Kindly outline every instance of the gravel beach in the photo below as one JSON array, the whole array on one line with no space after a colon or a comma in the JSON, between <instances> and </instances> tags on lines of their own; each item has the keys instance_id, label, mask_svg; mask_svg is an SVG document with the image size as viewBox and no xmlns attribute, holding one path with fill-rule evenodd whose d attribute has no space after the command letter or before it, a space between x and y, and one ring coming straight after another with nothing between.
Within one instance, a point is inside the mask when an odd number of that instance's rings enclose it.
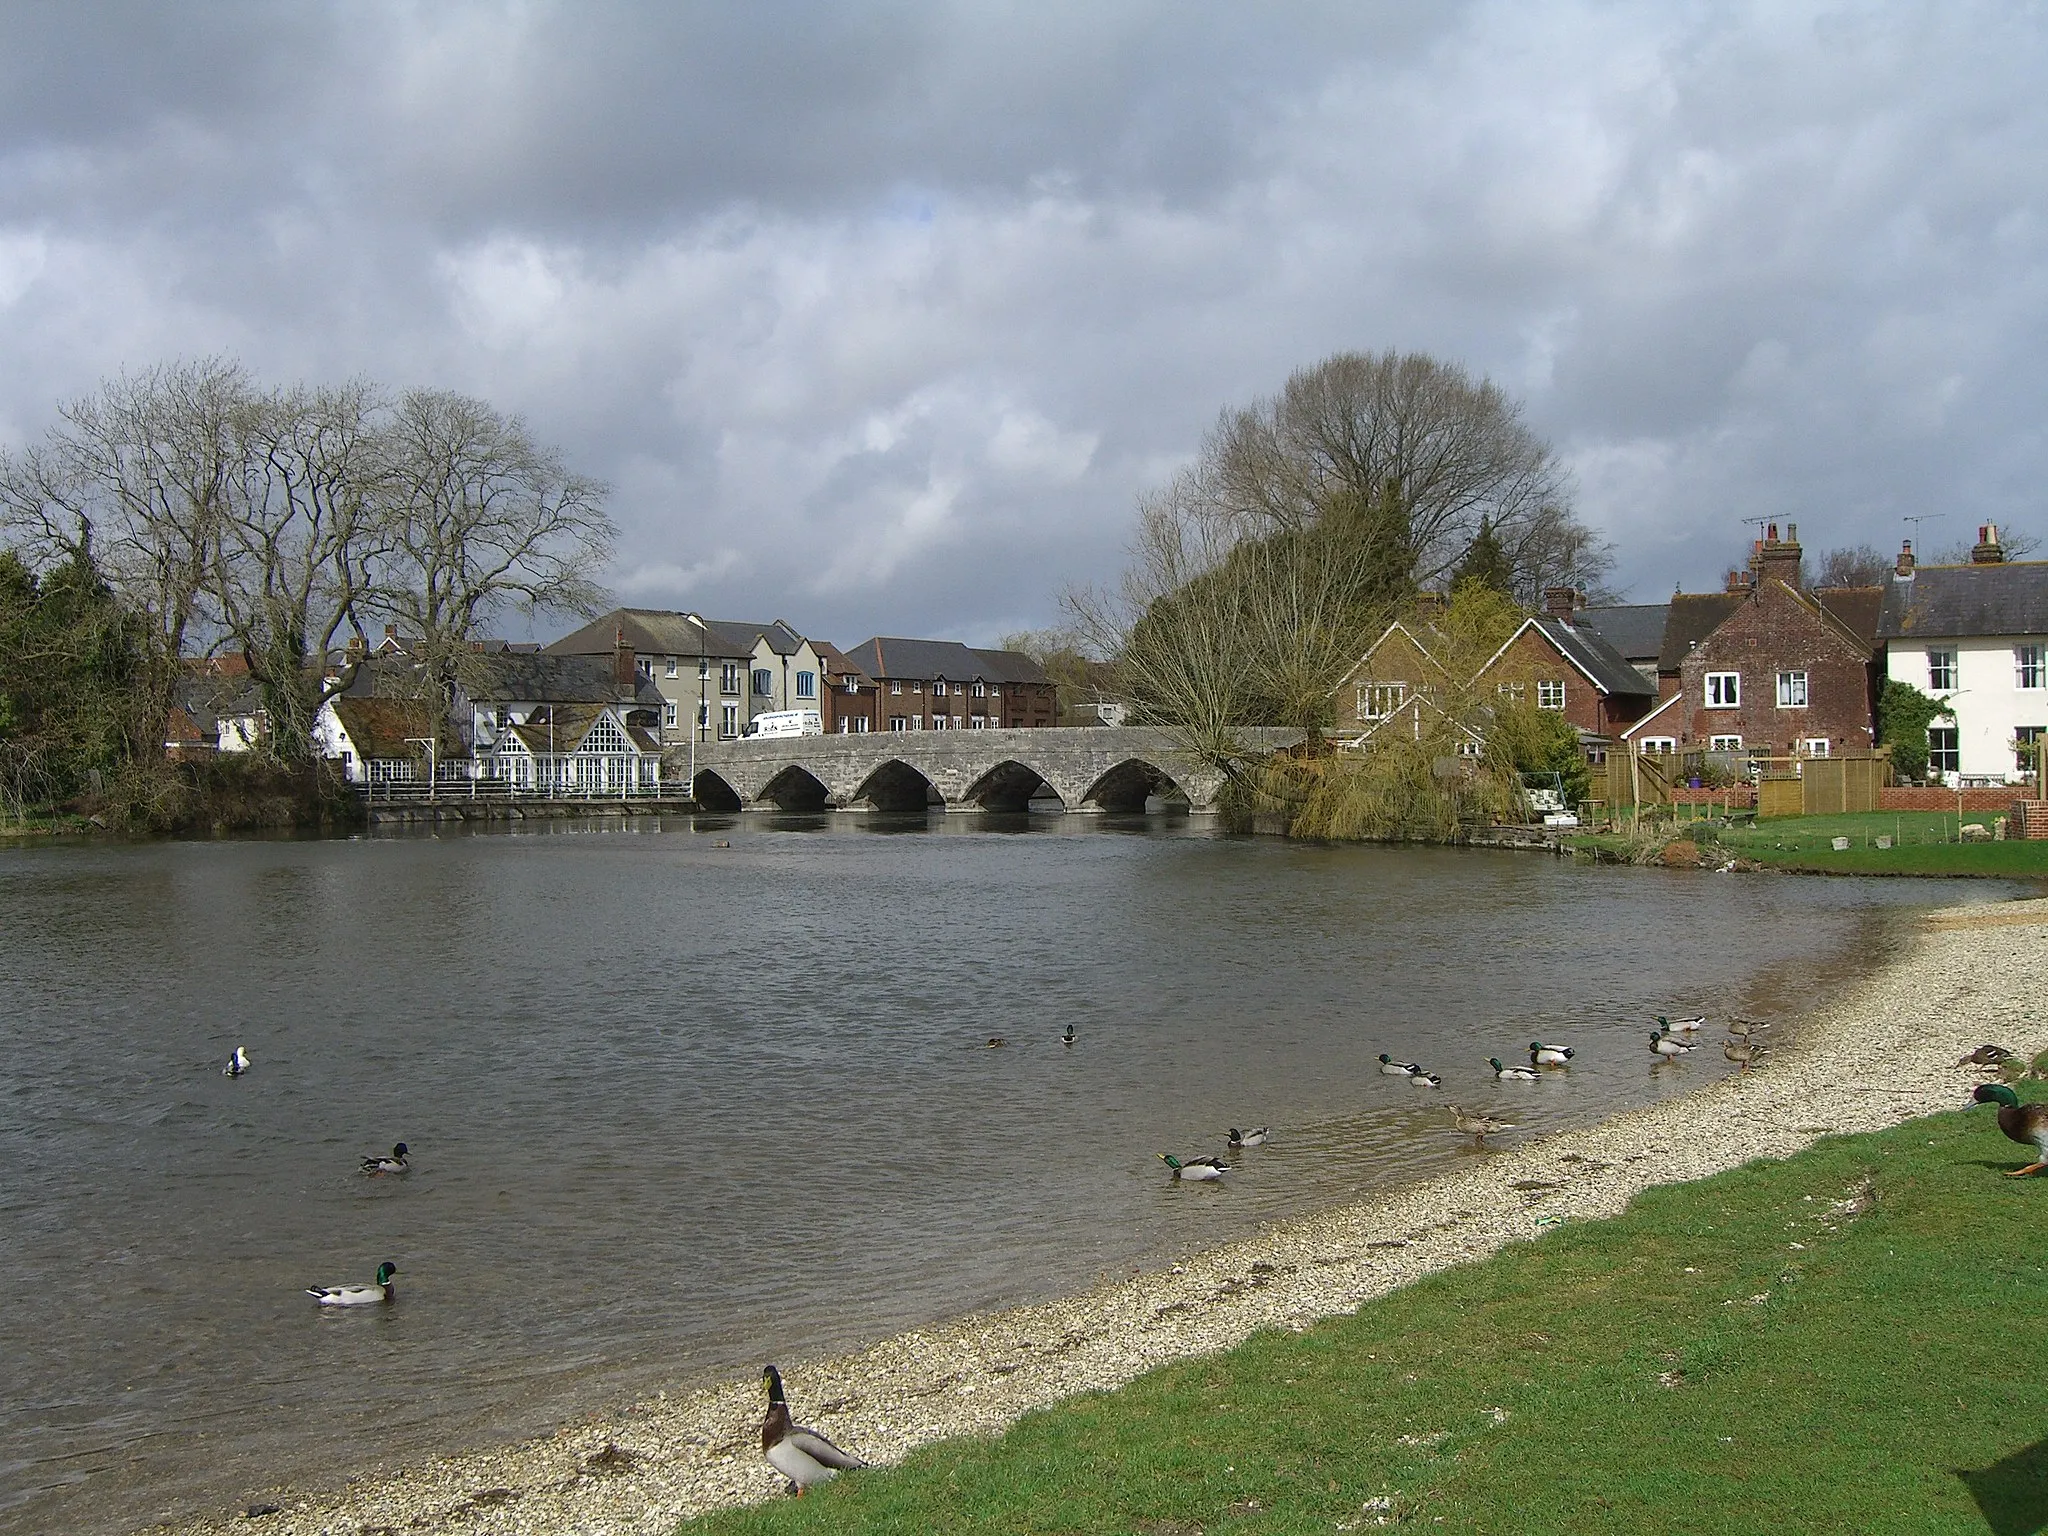
<instances>
[{"instance_id":1,"label":"gravel beach","mask_svg":"<svg viewBox=\"0 0 2048 1536\"><path fill-rule=\"evenodd\" d=\"M1871 974L1772 1030L1776 1047L1754 1070L1590 1128L1518 1145L1512 1132L1465 1169L1302 1220L1070 1298L912 1331L834 1361L782 1360L797 1415L877 1464L944 1437L998 1432L1021 1414L1082 1392L1111 1388L1164 1361L1226 1349L1260 1328L1301 1328L1426 1275L1565 1223L1615 1215L1644 1187L1698 1178L1761 1157L1786 1157L1825 1133L1873 1130L1930 1112L1961 1109L1988 1072L1955 1065L1974 1046L1993 1041L2029 1055L2048 1048L2048 899L1950 908L1923 918ZM332 1490L249 1489L248 1504L281 1506L257 1521L242 1510L155 1531L307 1536L366 1536L380 1532L546 1533L550 1536L664 1532L694 1513L779 1496L783 1484L758 1455L761 1385L754 1379L659 1398L515 1447L432 1459ZM1700 1035L1702 1053L1720 1050L1719 1020ZM1987 1147L1999 1140L1986 1114Z\"/></svg>"}]
</instances>

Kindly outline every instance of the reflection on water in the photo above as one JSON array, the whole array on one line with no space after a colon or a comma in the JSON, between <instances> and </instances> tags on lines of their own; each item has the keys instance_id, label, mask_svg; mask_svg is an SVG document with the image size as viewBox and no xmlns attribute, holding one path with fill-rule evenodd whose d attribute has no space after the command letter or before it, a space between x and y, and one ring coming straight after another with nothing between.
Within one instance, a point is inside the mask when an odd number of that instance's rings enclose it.
<instances>
[{"instance_id":1,"label":"reflection on water","mask_svg":"<svg viewBox=\"0 0 2048 1536\"><path fill-rule=\"evenodd\" d=\"M1764 879L1579 867L1540 857L1431 850L1301 847L1142 818L788 816L536 825L519 833L34 850L0 854L0 1044L9 1066L0 1098L0 1278L10 1302L0 1314L0 1528L110 1530L243 1499L258 1488L542 1428L597 1402L854 1343L915 1322L1048 1293L1473 1156L1440 1103L1495 1106L1535 1133L1696 1085L1726 1065L1706 1058L1653 1072L1643 1036L1652 1013L1771 1007L1775 973L1810 986L1813 957L1847 952L1882 910L1983 894L1983 887ZM1277 1134L1220 1187L1174 1187L1154 1153L1221 1151L1227 1126L1272 1123ZM1494 1084L1483 1063L1541 1036L1575 1044L1577 1065L1536 1085ZM399 1264L398 1305L338 1315L315 1309L301 1287L367 1279L384 1258ZM1444 1073L1441 1095L1376 1075L1382 1049ZM415 1170L402 1180L360 1178L358 1158L407 1140ZM238 1042L256 1065L234 1081L217 1069Z\"/></svg>"}]
</instances>

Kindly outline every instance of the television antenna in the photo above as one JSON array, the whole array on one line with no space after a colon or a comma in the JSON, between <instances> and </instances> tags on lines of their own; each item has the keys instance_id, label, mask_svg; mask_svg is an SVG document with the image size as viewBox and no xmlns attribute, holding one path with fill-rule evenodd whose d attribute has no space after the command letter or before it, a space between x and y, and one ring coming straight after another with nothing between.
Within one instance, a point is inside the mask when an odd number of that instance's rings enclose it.
<instances>
[{"instance_id":1,"label":"television antenna","mask_svg":"<svg viewBox=\"0 0 2048 1536\"><path fill-rule=\"evenodd\" d=\"M1922 514L1902 516L1902 521L1912 525L1915 538L1919 537L1919 524L1928 521L1935 521L1944 520L1947 514Z\"/></svg>"}]
</instances>

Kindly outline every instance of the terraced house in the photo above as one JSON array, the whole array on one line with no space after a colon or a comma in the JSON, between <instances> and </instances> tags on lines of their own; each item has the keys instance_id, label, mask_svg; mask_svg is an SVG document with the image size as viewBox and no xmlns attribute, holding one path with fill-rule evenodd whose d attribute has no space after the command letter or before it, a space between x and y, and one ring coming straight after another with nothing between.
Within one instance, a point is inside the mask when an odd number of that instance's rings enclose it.
<instances>
[{"instance_id":1,"label":"terraced house","mask_svg":"<svg viewBox=\"0 0 2048 1536\"><path fill-rule=\"evenodd\" d=\"M879 720L875 728L893 731L1054 727L1058 720L1057 688L1035 660L1019 652L975 649L956 642L873 637L847 650L845 657L857 674L873 682Z\"/></svg>"}]
</instances>

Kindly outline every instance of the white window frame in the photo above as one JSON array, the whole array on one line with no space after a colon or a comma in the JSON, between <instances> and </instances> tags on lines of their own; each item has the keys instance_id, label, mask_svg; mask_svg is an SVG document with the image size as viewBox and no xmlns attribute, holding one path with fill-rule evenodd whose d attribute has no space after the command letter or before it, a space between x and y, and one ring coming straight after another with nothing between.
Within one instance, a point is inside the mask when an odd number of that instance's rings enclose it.
<instances>
[{"instance_id":1,"label":"white window frame","mask_svg":"<svg viewBox=\"0 0 2048 1536\"><path fill-rule=\"evenodd\" d=\"M1562 711L1566 708L1565 683L1561 681L1539 681L1536 685L1536 707L1541 710Z\"/></svg>"},{"instance_id":2,"label":"white window frame","mask_svg":"<svg viewBox=\"0 0 2048 1536\"><path fill-rule=\"evenodd\" d=\"M1928 728L1928 770L1930 775L1951 774L1959 772L1960 752L1960 732L1957 726L1930 726ZM1945 745L1937 746L1936 737L1945 738ZM1938 763L1937 758L1946 760Z\"/></svg>"},{"instance_id":3,"label":"white window frame","mask_svg":"<svg viewBox=\"0 0 2048 1536\"><path fill-rule=\"evenodd\" d=\"M720 694L727 696L738 696L741 691L741 665L736 662L725 662L721 664L720 683Z\"/></svg>"},{"instance_id":4,"label":"white window frame","mask_svg":"<svg viewBox=\"0 0 2048 1536\"><path fill-rule=\"evenodd\" d=\"M1808 708L1810 699L1809 674L1806 670L1787 670L1778 672L1776 678L1777 707L1782 709L1791 708Z\"/></svg>"},{"instance_id":5,"label":"white window frame","mask_svg":"<svg viewBox=\"0 0 2048 1536\"><path fill-rule=\"evenodd\" d=\"M1364 682L1357 685L1357 717L1361 720L1384 720L1398 712L1406 702L1407 684L1400 682Z\"/></svg>"},{"instance_id":6,"label":"white window frame","mask_svg":"<svg viewBox=\"0 0 2048 1536\"><path fill-rule=\"evenodd\" d=\"M947 693L947 683L942 679L933 681L931 692L934 697L945 697Z\"/></svg>"},{"instance_id":7,"label":"white window frame","mask_svg":"<svg viewBox=\"0 0 2048 1536\"><path fill-rule=\"evenodd\" d=\"M2048 728L2040 725L2019 725L2014 728L2014 738L2015 772L2022 773L2033 771L2035 765L2025 760L2030 754L2026 749L2030 746L2037 746L2044 735L2048 735Z\"/></svg>"},{"instance_id":8,"label":"white window frame","mask_svg":"<svg viewBox=\"0 0 2048 1536\"><path fill-rule=\"evenodd\" d=\"M1955 691L1957 686L1957 653L1954 649L1932 648L1926 652L1929 691L1936 693L1947 693Z\"/></svg>"},{"instance_id":9,"label":"white window frame","mask_svg":"<svg viewBox=\"0 0 2048 1536\"><path fill-rule=\"evenodd\" d=\"M899 680L891 680L889 690L892 696L900 696L903 692L903 683Z\"/></svg>"},{"instance_id":10,"label":"white window frame","mask_svg":"<svg viewBox=\"0 0 2048 1536\"><path fill-rule=\"evenodd\" d=\"M1738 734L1717 734L1710 737L1708 751L1738 753L1743 751L1743 737Z\"/></svg>"},{"instance_id":11,"label":"white window frame","mask_svg":"<svg viewBox=\"0 0 2048 1536\"><path fill-rule=\"evenodd\" d=\"M1805 738L1801 744L1804 755L1813 758L1826 758L1831 756L1831 742L1828 737Z\"/></svg>"},{"instance_id":12,"label":"white window frame","mask_svg":"<svg viewBox=\"0 0 2048 1536\"><path fill-rule=\"evenodd\" d=\"M739 735L739 705L729 703L722 705L719 732L721 739L736 739Z\"/></svg>"},{"instance_id":13,"label":"white window frame","mask_svg":"<svg viewBox=\"0 0 2048 1536\"><path fill-rule=\"evenodd\" d=\"M2048 686L2048 662L2044 662L2044 647L2037 644L2014 647L2015 688L2022 691L2039 690Z\"/></svg>"},{"instance_id":14,"label":"white window frame","mask_svg":"<svg viewBox=\"0 0 2048 1536\"><path fill-rule=\"evenodd\" d=\"M908 732L909 727L907 717L900 715L891 715L889 719L890 731L896 733Z\"/></svg>"},{"instance_id":15,"label":"white window frame","mask_svg":"<svg viewBox=\"0 0 2048 1536\"><path fill-rule=\"evenodd\" d=\"M1739 708L1741 704L1741 676L1739 672L1723 671L1704 674L1704 707L1711 709L1728 709Z\"/></svg>"},{"instance_id":16,"label":"white window frame","mask_svg":"<svg viewBox=\"0 0 2048 1536\"><path fill-rule=\"evenodd\" d=\"M972 684L971 692L972 696L978 698L985 697L987 691L984 682L977 681Z\"/></svg>"},{"instance_id":17,"label":"white window frame","mask_svg":"<svg viewBox=\"0 0 2048 1536\"><path fill-rule=\"evenodd\" d=\"M679 670L679 657L671 655L666 657L665 668L665 675L669 678L677 678Z\"/></svg>"},{"instance_id":18,"label":"white window frame","mask_svg":"<svg viewBox=\"0 0 2048 1536\"><path fill-rule=\"evenodd\" d=\"M1497 684L1497 696L1517 702L1523 701L1526 697L1526 685L1522 682L1502 682Z\"/></svg>"},{"instance_id":19,"label":"white window frame","mask_svg":"<svg viewBox=\"0 0 2048 1536\"><path fill-rule=\"evenodd\" d=\"M1677 742L1675 737L1662 736L1642 738L1639 744L1644 755L1661 756L1671 755L1676 752Z\"/></svg>"},{"instance_id":20,"label":"white window frame","mask_svg":"<svg viewBox=\"0 0 2048 1536\"><path fill-rule=\"evenodd\" d=\"M679 718L679 706L672 701L664 705L664 728L674 729L678 724Z\"/></svg>"}]
</instances>

